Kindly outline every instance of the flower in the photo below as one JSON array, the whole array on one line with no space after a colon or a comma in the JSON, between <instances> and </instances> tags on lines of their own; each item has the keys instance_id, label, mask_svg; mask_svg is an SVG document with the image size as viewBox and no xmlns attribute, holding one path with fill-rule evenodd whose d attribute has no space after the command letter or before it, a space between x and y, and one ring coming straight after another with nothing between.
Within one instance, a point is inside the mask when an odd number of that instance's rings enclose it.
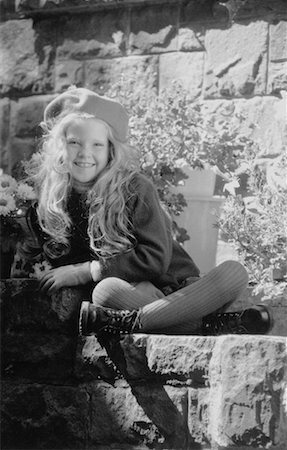
<instances>
[{"instance_id":1,"label":"flower","mask_svg":"<svg viewBox=\"0 0 287 450\"><path fill-rule=\"evenodd\" d=\"M23 200L34 200L36 197L35 193L32 187L30 186L26 183L20 182L18 185L16 193L17 196Z\"/></svg>"},{"instance_id":2,"label":"flower","mask_svg":"<svg viewBox=\"0 0 287 450\"><path fill-rule=\"evenodd\" d=\"M39 280L47 273L49 272L52 267L47 261L44 261L36 263L32 266L33 271L29 275L30 278L35 278Z\"/></svg>"},{"instance_id":3,"label":"flower","mask_svg":"<svg viewBox=\"0 0 287 450\"><path fill-rule=\"evenodd\" d=\"M0 176L0 192L11 194L15 192L17 188L17 182L12 176L2 173Z\"/></svg>"},{"instance_id":4,"label":"flower","mask_svg":"<svg viewBox=\"0 0 287 450\"><path fill-rule=\"evenodd\" d=\"M25 182L18 182L11 176L3 173L3 169L0 169L0 216L7 216L12 218L19 217L23 216L29 204L32 200L36 199L36 195L33 188Z\"/></svg>"},{"instance_id":5,"label":"flower","mask_svg":"<svg viewBox=\"0 0 287 450\"><path fill-rule=\"evenodd\" d=\"M9 194L5 192L1 192L0 190L0 215L3 216L7 216L16 209L16 204L14 198Z\"/></svg>"}]
</instances>

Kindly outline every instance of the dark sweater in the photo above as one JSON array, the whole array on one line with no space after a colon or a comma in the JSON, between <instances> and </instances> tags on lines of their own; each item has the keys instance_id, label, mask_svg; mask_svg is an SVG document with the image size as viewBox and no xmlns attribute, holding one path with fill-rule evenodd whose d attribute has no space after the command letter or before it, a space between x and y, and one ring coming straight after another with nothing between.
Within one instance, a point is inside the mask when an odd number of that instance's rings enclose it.
<instances>
[{"instance_id":1,"label":"dark sweater","mask_svg":"<svg viewBox=\"0 0 287 450\"><path fill-rule=\"evenodd\" d=\"M117 277L130 282L150 281L160 289L168 287L173 291L179 288L187 277L199 277L199 270L193 261L176 240L172 238L171 220L161 206L156 190L151 181L142 174L137 174L131 183L130 188L131 194L127 202L127 207L130 212L130 219L133 225L133 231L136 241L135 245L130 249L117 255L106 258L99 258L101 269L101 279L109 277ZM97 259L89 247L89 240L87 235L88 215L82 196L74 192L68 203L68 209L74 225L71 241L71 251L66 255L51 262L56 266Z\"/></svg>"}]
</instances>

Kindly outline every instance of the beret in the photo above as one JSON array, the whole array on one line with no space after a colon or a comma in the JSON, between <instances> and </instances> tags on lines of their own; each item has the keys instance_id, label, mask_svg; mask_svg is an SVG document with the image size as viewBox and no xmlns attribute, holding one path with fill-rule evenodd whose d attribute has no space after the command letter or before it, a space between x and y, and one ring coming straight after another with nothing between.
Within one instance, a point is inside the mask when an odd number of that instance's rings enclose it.
<instances>
[{"instance_id":1,"label":"beret","mask_svg":"<svg viewBox=\"0 0 287 450\"><path fill-rule=\"evenodd\" d=\"M77 88L72 87L60 94L46 106L44 113L44 120L46 123L56 118L60 115L63 116L75 112L81 112L91 114L96 118L104 121L112 128L115 138L121 142L126 142L128 135L128 124L129 118L127 113L123 106L118 102L104 96L101 96L86 88Z\"/></svg>"}]
</instances>

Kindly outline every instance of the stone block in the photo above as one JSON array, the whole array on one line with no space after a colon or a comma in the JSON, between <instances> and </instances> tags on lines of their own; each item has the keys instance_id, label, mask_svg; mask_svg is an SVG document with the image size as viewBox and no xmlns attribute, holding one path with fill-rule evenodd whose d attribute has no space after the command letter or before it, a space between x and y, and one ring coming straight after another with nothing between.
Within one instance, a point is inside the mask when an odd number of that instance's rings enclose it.
<instances>
[{"instance_id":1,"label":"stone block","mask_svg":"<svg viewBox=\"0 0 287 450\"><path fill-rule=\"evenodd\" d=\"M30 279L11 279L0 282L1 302L3 325L3 332L19 332L28 329L31 331L43 332L54 331L73 336L78 335L78 317L80 304L85 294L83 290L79 289L64 289L51 296L42 295L38 290L38 281Z\"/></svg>"},{"instance_id":2,"label":"stone block","mask_svg":"<svg viewBox=\"0 0 287 450\"><path fill-rule=\"evenodd\" d=\"M118 0L71 0L53 0L17 0L16 5L16 11L22 12L40 9L45 10L53 9L57 8L59 11L63 8L67 8L71 9L76 8L82 6L89 12L91 7L98 5L98 6L105 7L110 4L118 7ZM120 5L125 3L129 4L131 0L120 0ZM134 0L133 3L142 2L142 0ZM146 0L150 2L154 0L152 0Z\"/></svg>"},{"instance_id":3,"label":"stone block","mask_svg":"<svg viewBox=\"0 0 287 450\"><path fill-rule=\"evenodd\" d=\"M212 6L213 2L209 0L191 0L187 2L182 2L180 10L180 15L179 20L180 24L184 24L193 22L198 21L207 21L213 19L213 13Z\"/></svg>"},{"instance_id":4,"label":"stone block","mask_svg":"<svg viewBox=\"0 0 287 450\"><path fill-rule=\"evenodd\" d=\"M281 21L278 23L270 24L270 37L269 60L268 85L267 94L277 94L283 90L287 90L287 21Z\"/></svg>"},{"instance_id":5,"label":"stone block","mask_svg":"<svg viewBox=\"0 0 287 450\"><path fill-rule=\"evenodd\" d=\"M128 12L122 9L110 12L110 10L93 12L89 14L81 15L67 16L61 19L61 26L59 30L59 44L57 50L57 60L68 59L93 59L97 57L101 58L114 57L118 57L124 55L126 51L126 39L127 41L126 31L128 27Z\"/></svg>"},{"instance_id":6,"label":"stone block","mask_svg":"<svg viewBox=\"0 0 287 450\"><path fill-rule=\"evenodd\" d=\"M119 59L105 60L99 59L87 62L85 71L86 75L85 81L85 85L91 89L99 93L104 93L114 84L122 80L131 86L131 91L135 96L145 91L149 92L157 87L158 69L158 56L135 57L137 56Z\"/></svg>"},{"instance_id":7,"label":"stone block","mask_svg":"<svg viewBox=\"0 0 287 450\"><path fill-rule=\"evenodd\" d=\"M255 97L251 99L237 99L232 101L226 100L219 100L205 101L206 115L210 115L222 113L224 118L237 112L241 114L246 118L239 127L248 136L259 142L259 156L274 158L274 155L280 154L283 149L287 144L286 121L286 105L287 99L286 95L282 92L282 98L274 97Z\"/></svg>"},{"instance_id":8,"label":"stone block","mask_svg":"<svg viewBox=\"0 0 287 450\"><path fill-rule=\"evenodd\" d=\"M287 59L286 61L274 62L270 62L269 66L268 81L267 93L272 95L280 95L281 91L287 91Z\"/></svg>"},{"instance_id":9,"label":"stone block","mask_svg":"<svg viewBox=\"0 0 287 450\"><path fill-rule=\"evenodd\" d=\"M280 61L287 60L287 21L281 21L278 23L270 23L270 32L269 57L270 61Z\"/></svg>"},{"instance_id":10,"label":"stone block","mask_svg":"<svg viewBox=\"0 0 287 450\"><path fill-rule=\"evenodd\" d=\"M83 86L84 82L83 83L84 77L84 66L82 62L73 60L69 60L67 61L60 61L56 64L55 73L55 90L58 92L66 90L69 86L74 85L78 87Z\"/></svg>"},{"instance_id":11,"label":"stone block","mask_svg":"<svg viewBox=\"0 0 287 450\"><path fill-rule=\"evenodd\" d=\"M2 356L1 363L2 378L6 380L26 380L26 382L51 383L62 384L69 381L73 378L73 371L77 340L77 336L71 338L62 334L50 333L43 331L37 332L33 331L29 332L25 330L20 332L9 332L2 336L1 344L2 346Z\"/></svg>"},{"instance_id":12,"label":"stone block","mask_svg":"<svg viewBox=\"0 0 287 450\"><path fill-rule=\"evenodd\" d=\"M194 336L191 342L190 336L176 336L136 334L124 337L119 344L114 344L113 350L107 352L101 348L96 338L92 337L86 337L78 348L77 377L81 376L82 370L88 377L104 375L104 379L120 377L126 377L132 384L152 380L170 380L174 382L186 383L192 386L206 386L209 375L208 370L210 360L215 342L215 337Z\"/></svg>"},{"instance_id":13,"label":"stone block","mask_svg":"<svg viewBox=\"0 0 287 450\"><path fill-rule=\"evenodd\" d=\"M265 336L257 336L250 340L250 336L243 336L239 338L235 336L223 336L217 338L210 364L209 425L209 432L212 438L212 445L222 448L229 448L234 445L243 447L248 446L255 448L262 447L280 446L286 443L287 418L286 413L283 409L283 401L286 379L286 367L287 358L285 339Z\"/></svg>"},{"instance_id":14,"label":"stone block","mask_svg":"<svg viewBox=\"0 0 287 450\"><path fill-rule=\"evenodd\" d=\"M204 47L205 29L202 25L196 24L191 25L180 26L178 33L178 51L187 51L191 52L196 51L204 51Z\"/></svg>"},{"instance_id":15,"label":"stone block","mask_svg":"<svg viewBox=\"0 0 287 450\"><path fill-rule=\"evenodd\" d=\"M2 432L2 436L1 443L3 448L24 449L36 450L40 448L53 449L65 448L68 449L74 449L83 448L87 440L89 429L89 397L85 387L73 386L49 386L35 383L33 384L14 384L4 383L2 387L2 424L1 428Z\"/></svg>"},{"instance_id":16,"label":"stone block","mask_svg":"<svg viewBox=\"0 0 287 450\"><path fill-rule=\"evenodd\" d=\"M25 138L29 137L31 138L35 138L37 134L40 136L39 130L38 128L40 123L43 119L44 110L48 103L52 100L53 96L33 96L29 97L21 98L16 101L11 101L11 135L18 138Z\"/></svg>"},{"instance_id":17,"label":"stone block","mask_svg":"<svg viewBox=\"0 0 287 450\"><path fill-rule=\"evenodd\" d=\"M160 61L159 70L160 74L159 79L159 85L161 89L169 87L174 80L181 82L184 88L188 90L191 96L195 99L200 96L202 90L204 63L204 52L193 52L189 53L181 52L173 53L160 55Z\"/></svg>"},{"instance_id":18,"label":"stone block","mask_svg":"<svg viewBox=\"0 0 287 450\"><path fill-rule=\"evenodd\" d=\"M286 17L286 4L285 0L272 0L270 3L270 0L248 0L243 2L240 0L235 0L239 8L234 19L240 21L244 20L254 18L264 17L271 22Z\"/></svg>"},{"instance_id":19,"label":"stone block","mask_svg":"<svg viewBox=\"0 0 287 450\"><path fill-rule=\"evenodd\" d=\"M215 337L210 337L194 336L192 340L187 336L178 336L154 335L147 338L147 358L148 366L151 372L172 379L172 378L184 380L188 380L189 384L205 386L209 376L208 369L209 363L215 342Z\"/></svg>"},{"instance_id":20,"label":"stone block","mask_svg":"<svg viewBox=\"0 0 287 450\"><path fill-rule=\"evenodd\" d=\"M251 97L255 95L265 95L266 87L267 57L267 47L268 25L262 21L257 21L246 24L235 24L231 27L226 29L210 29L206 31L206 37L205 41L206 55L204 87L204 97L208 98L225 97L229 98L236 97Z\"/></svg>"},{"instance_id":21,"label":"stone block","mask_svg":"<svg viewBox=\"0 0 287 450\"><path fill-rule=\"evenodd\" d=\"M198 446L205 448L210 448L211 438L208 430L209 418L208 414L209 410L209 389L196 389L188 388L188 417L189 443L190 444L195 447Z\"/></svg>"},{"instance_id":22,"label":"stone block","mask_svg":"<svg viewBox=\"0 0 287 450\"><path fill-rule=\"evenodd\" d=\"M15 177L19 173L21 173L22 167L22 161L29 160L32 155L35 151L37 147L35 139L31 138L25 138L23 139L19 138L15 138L11 137L9 152L10 154L10 164L11 172Z\"/></svg>"},{"instance_id":23,"label":"stone block","mask_svg":"<svg viewBox=\"0 0 287 450\"><path fill-rule=\"evenodd\" d=\"M144 6L132 10L131 15L131 31L129 37L129 54L135 54L158 53L176 50L177 41L177 24L176 22L178 7L177 5L170 5L166 4L163 9L162 5L157 5L147 8Z\"/></svg>"},{"instance_id":24,"label":"stone block","mask_svg":"<svg viewBox=\"0 0 287 450\"><path fill-rule=\"evenodd\" d=\"M84 338L79 339L76 354L74 370L74 375L78 380L93 381L97 379L103 380L111 384L114 384L115 380L124 376L119 371L115 363L108 355L106 349L101 347L96 337L94 336L89 336Z\"/></svg>"},{"instance_id":25,"label":"stone block","mask_svg":"<svg viewBox=\"0 0 287 450\"><path fill-rule=\"evenodd\" d=\"M146 444L150 449L160 445L166 448L186 448L187 436L186 422L187 402L187 393L185 388L175 388L171 386L155 385L144 386L136 385L130 387L124 384L117 384L115 389L108 385L98 383L89 386L89 392L91 396L91 440L94 445L106 442L107 445L111 444L115 446L119 443L124 442L128 445Z\"/></svg>"},{"instance_id":26,"label":"stone block","mask_svg":"<svg viewBox=\"0 0 287 450\"><path fill-rule=\"evenodd\" d=\"M0 147L1 151L0 156L0 166L6 173L9 172L10 168L9 142L9 138L10 134L9 130L10 122L9 118L10 116L10 103L9 98L4 98L0 100Z\"/></svg>"},{"instance_id":27,"label":"stone block","mask_svg":"<svg viewBox=\"0 0 287 450\"><path fill-rule=\"evenodd\" d=\"M35 31L35 50L37 54L39 62L39 76L33 86L32 91L33 94L46 94L54 92L54 88L56 48L57 48L59 36L61 35L62 25L61 21L56 17L49 17L48 19L34 20L33 24Z\"/></svg>"},{"instance_id":28,"label":"stone block","mask_svg":"<svg viewBox=\"0 0 287 450\"><path fill-rule=\"evenodd\" d=\"M0 72L0 92L4 95L12 91L24 91L31 90L34 83L39 79L39 63L37 55L35 52L35 33L32 20L27 19L19 21L15 20L11 20L3 23L0 26L1 67Z\"/></svg>"}]
</instances>

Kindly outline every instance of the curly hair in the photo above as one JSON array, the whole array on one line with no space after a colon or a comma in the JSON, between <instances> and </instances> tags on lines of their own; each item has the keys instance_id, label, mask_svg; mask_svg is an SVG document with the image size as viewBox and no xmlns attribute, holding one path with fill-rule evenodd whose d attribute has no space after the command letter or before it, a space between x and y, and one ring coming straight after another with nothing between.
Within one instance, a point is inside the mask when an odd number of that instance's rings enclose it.
<instances>
[{"instance_id":1,"label":"curly hair","mask_svg":"<svg viewBox=\"0 0 287 450\"><path fill-rule=\"evenodd\" d=\"M103 122L107 128L108 134L110 155L108 164L87 193L87 204L89 208L88 233L91 248L97 257L108 257L121 252L126 251L134 246L135 241L132 224L130 220L130 213L127 208L127 202L133 194L130 190L130 184L135 174L139 172L138 154L136 150L128 144L117 141L110 126ZM66 134L68 126L80 120L96 119L87 113L71 113L63 117L60 117L52 126L45 123L41 124L44 132L39 151L33 159L33 163L30 167L30 175L34 182L39 197L37 212L40 225L43 231L51 237L56 243L69 248L69 242L72 232L72 223L67 206L72 187L72 179L66 164Z\"/></svg>"}]
</instances>

